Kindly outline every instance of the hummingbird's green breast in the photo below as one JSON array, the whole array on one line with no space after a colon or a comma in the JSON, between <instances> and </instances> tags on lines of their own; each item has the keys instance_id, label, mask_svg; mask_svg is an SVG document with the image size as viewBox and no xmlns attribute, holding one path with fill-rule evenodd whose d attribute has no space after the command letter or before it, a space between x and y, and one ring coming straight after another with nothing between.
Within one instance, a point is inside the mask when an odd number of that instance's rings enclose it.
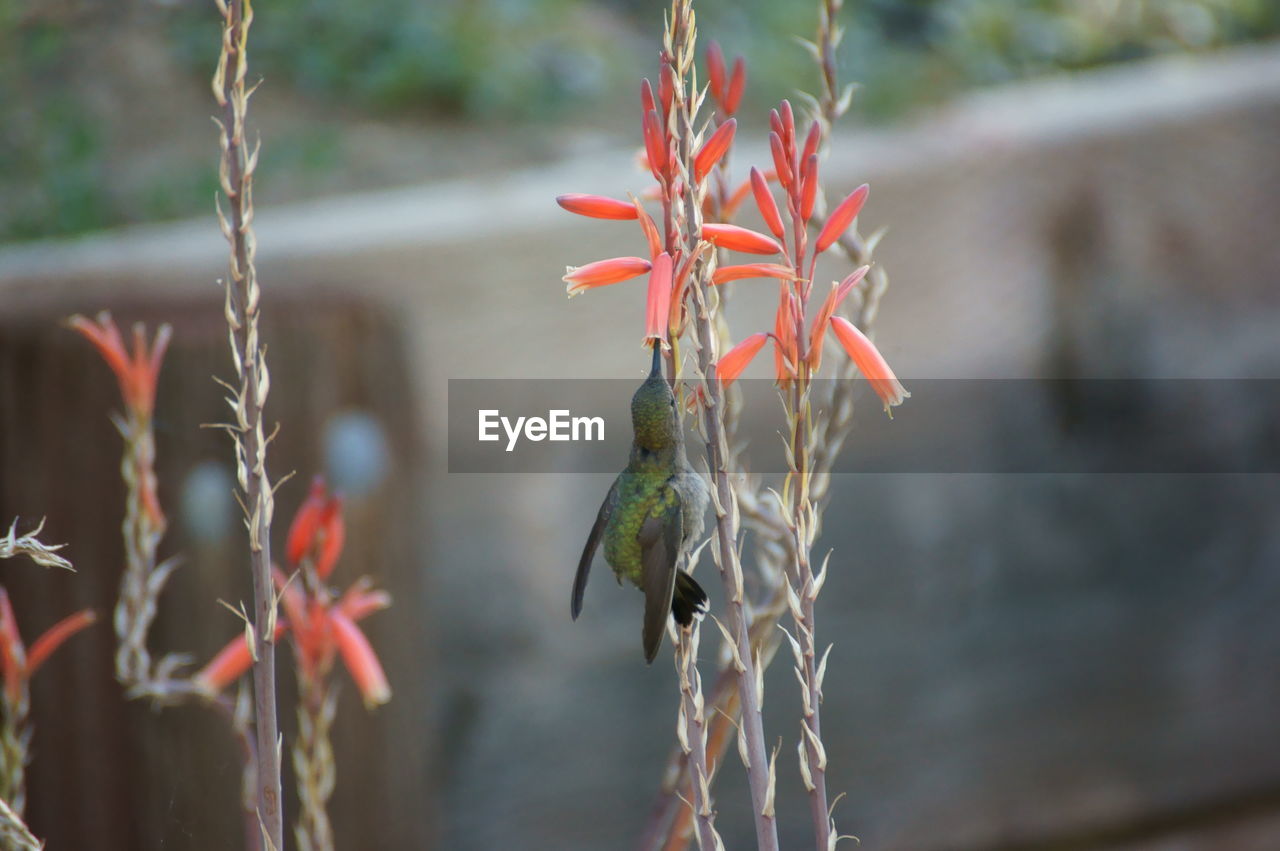
<instances>
[{"instance_id":1,"label":"hummingbird's green breast","mask_svg":"<svg viewBox=\"0 0 1280 851\"><path fill-rule=\"evenodd\" d=\"M629 469L620 475L617 484L617 500L606 527L603 541L606 560L612 568L619 581L626 579L638 587L642 587L642 550L639 538L642 525L650 518L666 518L678 504L679 496L669 482L672 474L669 469Z\"/></svg>"}]
</instances>

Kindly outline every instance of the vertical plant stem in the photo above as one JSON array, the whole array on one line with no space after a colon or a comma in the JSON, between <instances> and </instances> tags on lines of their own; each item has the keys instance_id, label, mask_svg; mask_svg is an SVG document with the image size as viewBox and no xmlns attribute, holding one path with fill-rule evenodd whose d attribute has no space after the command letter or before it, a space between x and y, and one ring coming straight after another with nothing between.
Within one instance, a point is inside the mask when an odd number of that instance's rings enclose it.
<instances>
[{"instance_id":1,"label":"vertical plant stem","mask_svg":"<svg viewBox=\"0 0 1280 851\"><path fill-rule=\"evenodd\" d=\"M714 813L711 803L710 787L711 773L707 763L705 705L697 663L700 625L696 619L690 627L678 629L678 640L675 658L681 693L678 727L681 747L688 756L692 779L691 796L688 800L696 827L699 848L703 851L716 851L724 846L714 826Z\"/></svg>"},{"instance_id":2,"label":"vertical plant stem","mask_svg":"<svg viewBox=\"0 0 1280 851\"><path fill-rule=\"evenodd\" d=\"M217 0L223 19L222 47L213 81L214 94L222 111L220 123L220 182L229 210L229 218L219 206L219 221L230 246L230 278L226 286L225 314L237 379L230 401L237 419L231 431L235 441L237 472L248 529L254 596L253 624L256 655L253 672L257 753L259 814L268 851L283 848L280 749L277 710L274 633L276 620L276 602L271 574L270 533L273 510L273 494L266 467L267 440L263 424L263 408L269 389L269 377L258 327L261 294L254 266L256 243L253 228L252 180L258 157L258 146L247 147L245 125L250 90L246 88L248 34L253 16L250 0Z\"/></svg>"},{"instance_id":3,"label":"vertical plant stem","mask_svg":"<svg viewBox=\"0 0 1280 851\"><path fill-rule=\"evenodd\" d=\"M789 579L788 603L795 627L795 636L790 638L802 691L802 737L799 747L802 778L809 796L816 848L825 851L829 846L831 835L826 786L826 754L821 738L821 677L816 658L816 639L815 602L820 586L815 580L810 559L810 551L814 537L816 518L809 492L810 472L809 462L812 437L809 404L810 378L807 367L802 367L800 376L793 384L788 414L792 431L791 467L783 491L791 497L791 523L795 544L795 561Z\"/></svg>"},{"instance_id":4,"label":"vertical plant stem","mask_svg":"<svg viewBox=\"0 0 1280 851\"><path fill-rule=\"evenodd\" d=\"M23 821L20 813L16 812L4 799L0 798L0 846L8 851L41 851L45 845L33 835Z\"/></svg>"},{"instance_id":5,"label":"vertical plant stem","mask_svg":"<svg viewBox=\"0 0 1280 851\"><path fill-rule=\"evenodd\" d=\"M124 418L116 418L116 425L124 441L125 450L121 463L121 475L126 487L125 514L122 524L125 559L125 569L114 614L114 627L119 640L115 660L117 677L133 694L143 691L152 678L152 666L147 644L149 629L157 611L157 597L147 592L158 569L163 573L155 583L161 587L171 567L158 568L156 553L165 529L165 520L154 497L156 491L154 438L151 422L130 409Z\"/></svg>"},{"instance_id":6,"label":"vertical plant stem","mask_svg":"<svg viewBox=\"0 0 1280 851\"><path fill-rule=\"evenodd\" d=\"M4 800L17 818L21 819L25 812L26 795L25 769L29 759L29 745L31 734L29 715L29 690L24 682L15 690L6 689L2 703L4 716L0 724L0 800Z\"/></svg>"},{"instance_id":7,"label":"vertical plant stem","mask_svg":"<svg viewBox=\"0 0 1280 851\"><path fill-rule=\"evenodd\" d=\"M696 327L698 369L703 379L705 405L703 420L708 462L712 478L712 502L716 517L717 542L713 552L725 588L728 622L726 638L730 645L742 709L741 726L758 847L775 851L778 847L774 806L774 774L766 756L761 712L762 690L760 660L751 647L742 572L737 545L739 518L734 489L724 462L727 452L719 415L722 399L714 373L717 343L711 323L705 279L699 278L694 285L693 294L697 308Z\"/></svg>"},{"instance_id":8,"label":"vertical plant stem","mask_svg":"<svg viewBox=\"0 0 1280 851\"><path fill-rule=\"evenodd\" d=\"M331 851L334 847L333 832L327 812L327 804L336 783L336 767L330 737L330 732L336 709L336 692L328 687L324 675L308 676L300 667L299 676L298 736L293 746L293 761L300 807L295 833L300 851Z\"/></svg>"},{"instance_id":9,"label":"vertical plant stem","mask_svg":"<svg viewBox=\"0 0 1280 851\"><path fill-rule=\"evenodd\" d=\"M706 263L699 259L690 274L690 288L694 302L695 350L704 394L703 425L707 459L712 481L711 499L716 518L717 543L712 552L725 587L728 622L726 638L731 647L734 667L738 674L742 714L743 757L747 768L758 847L762 851L776 851L778 843L774 806L775 774L765 748L761 710L763 684L751 646L743 580L738 550L739 513L727 463L728 451L722 416L722 387L713 377L719 342L714 323L714 305ZM685 81L693 63L696 34L690 0L673 0L666 60L672 63L677 83L672 110L676 124L677 162L688 187L693 187L693 150L696 86L688 92ZM684 193L685 233L685 257L693 257L701 240L701 196L691 189Z\"/></svg>"}]
</instances>

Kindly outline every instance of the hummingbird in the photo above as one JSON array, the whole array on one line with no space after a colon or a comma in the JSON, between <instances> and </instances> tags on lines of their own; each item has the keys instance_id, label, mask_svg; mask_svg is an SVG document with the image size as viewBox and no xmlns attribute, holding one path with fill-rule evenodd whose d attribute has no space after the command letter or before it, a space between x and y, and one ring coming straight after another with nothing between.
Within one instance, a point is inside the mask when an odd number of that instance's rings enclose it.
<instances>
[{"instance_id":1,"label":"hummingbird","mask_svg":"<svg viewBox=\"0 0 1280 851\"><path fill-rule=\"evenodd\" d=\"M612 485L599 510L580 559L572 589L571 616L576 620L581 611L584 591L595 552L603 540L605 557L620 584L625 578L640 589L645 597L642 642L646 663L652 663L660 646L669 613L683 628L691 625L695 616L706 612L708 595L682 566L703 530L703 516L709 500L707 485L688 462L674 394L661 373L661 342L654 341L651 373L631 399L631 412L634 435L629 461Z\"/></svg>"}]
</instances>

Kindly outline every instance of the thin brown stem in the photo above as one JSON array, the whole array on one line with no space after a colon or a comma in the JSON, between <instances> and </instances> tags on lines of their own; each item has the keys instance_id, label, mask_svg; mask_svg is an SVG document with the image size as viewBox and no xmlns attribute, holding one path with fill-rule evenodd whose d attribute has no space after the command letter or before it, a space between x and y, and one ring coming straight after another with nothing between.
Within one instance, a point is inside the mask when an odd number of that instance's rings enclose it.
<instances>
[{"instance_id":1,"label":"thin brown stem","mask_svg":"<svg viewBox=\"0 0 1280 851\"><path fill-rule=\"evenodd\" d=\"M299 668L298 736L293 747L293 762L297 785L300 810L295 828L295 834L300 851L332 851L334 844L333 832L326 808L336 783L336 768L330 733L336 709L336 691L329 686L325 675L308 676Z\"/></svg>"},{"instance_id":2,"label":"thin brown stem","mask_svg":"<svg viewBox=\"0 0 1280 851\"><path fill-rule=\"evenodd\" d=\"M711 775L707 764L705 708L700 676L697 665L700 624L696 621L689 627L679 629L675 658L681 693L678 727L681 748L688 756L691 775L691 795L687 800L690 813L695 825L699 848L703 851L715 851L724 847L714 825L714 812L711 805L710 782Z\"/></svg>"},{"instance_id":3,"label":"thin brown stem","mask_svg":"<svg viewBox=\"0 0 1280 851\"><path fill-rule=\"evenodd\" d=\"M0 797L0 847L14 851L41 851L45 845L32 834L22 819L21 815L12 808L4 799Z\"/></svg>"},{"instance_id":4,"label":"thin brown stem","mask_svg":"<svg viewBox=\"0 0 1280 851\"><path fill-rule=\"evenodd\" d=\"M727 463L728 449L721 412L723 401L720 383L714 379L714 364L718 357L719 338L714 325L715 304L706 262L699 259L691 272L690 287L694 304L694 326L697 367L703 391L703 433L711 482L711 500L716 519L716 544L712 552L725 587L728 622L725 638L730 646L734 669L738 674L742 713L743 755L748 774L758 848L776 851L778 846L774 799L776 777L765 747L761 711L763 684L751 644L738 546L739 514ZM685 257L693 257L700 243L702 198L692 180L696 105L684 82L693 64L696 34L690 0L673 0L666 55L676 73L675 111L678 165L689 188L684 194L685 232Z\"/></svg>"},{"instance_id":5,"label":"thin brown stem","mask_svg":"<svg viewBox=\"0 0 1280 851\"><path fill-rule=\"evenodd\" d=\"M19 819L25 814L26 793L25 769L30 759L29 747L31 734L29 710L29 690L25 680L15 689L5 689L2 704L3 718L0 722L0 798L7 802L12 811Z\"/></svg>"},{"instance_id":6,"label":"thin brown stem","mask_svg":"<svg viewBox=\"0 0 1280 851\"><path fill-rule=\"evenodd\" d=\"M238 477L248 529L254 597L253 622L256 654L253 670L257 754L259 815L269 851L283 848L280 749L277 710L274 631L276 622L276 603L271 573L270 532L273 510L273 494L266 467L267 440L263 423L263 408L270 385L258 327L261 294L254 265L256 242L253 228L252 182L259 148L247 146L245 128L248 100L252 90L246 88L248 32L254 15L249 0L217 0L223 17L222 47L213 83L215 96L222 111L220 141L220 182L229 210L229 218L219 209L220 223L230 246L230 278L226 286L225 312L237 380L231 401L237 420L230 430L235 441Z\"/></svg>"}]
</instances>

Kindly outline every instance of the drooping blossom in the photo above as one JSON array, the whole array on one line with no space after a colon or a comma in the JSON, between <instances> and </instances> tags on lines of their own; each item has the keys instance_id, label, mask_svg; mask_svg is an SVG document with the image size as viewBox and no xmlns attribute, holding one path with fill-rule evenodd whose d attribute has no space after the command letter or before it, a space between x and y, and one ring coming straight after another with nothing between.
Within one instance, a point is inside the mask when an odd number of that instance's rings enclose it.
<instances>
[{"instance_id":1,"label":"drooping blossom","mask_svg":"<svg viewBox=\"0 0 1280 851\"><path fill-rule=\"evenodd\" d=\"M280 598L282 615L276 627L276 640L290 634L302 676L314 681L329 675L335 658L341 658L368 707L387 702L392 694L381 663L367 638L356 623L391 603L388 593L374 589L367 578L359 579L338 598L323 582L337 560L345 536L340 501L328 494L322 479L317 478L306 501L295 516L286 547L286 559L300 571L292 579L276 568L272 573ZM247 672L254 662L247 636L241 635L231 641L195 675L195 681L210 694L221 691Z\"/></svg>"},{"instance_id":2,"label":"drooping blossom","mask_svg":"<svg viewBox=\"0 0 1280 851\"><path fill-rule=\"evenodd\" d=\"M646 328L644 343L657 340L664 344L669 342L670 315L673 292L673 269L671 255L665 251L659 254L652 267L646 302Z\"/></svg>"},{"instance_id":3,"label":"drooping blossom","mask_svg":"<svg viewBox=\"0 0 1280 851\"><path fill-rule=\"evenodd\" d=\"M832 330L838 340L882 402L887 413L892 406L899 405L910 396L873 343L847 319L841 316L833 316L830 321Z\"/></svg>"},{"instance_id":4,"label":"drooping blossom","mask_svg":"<svg viewBox=\"0 0 1280 851\"><path fill-rule=\"evenodd\" d=\"M770 335L766 333L761 332L750 335L720 357L716 365L716 378L726 387L739 377L745 368L766 343Z\"/></svg>"}]
</instances>

